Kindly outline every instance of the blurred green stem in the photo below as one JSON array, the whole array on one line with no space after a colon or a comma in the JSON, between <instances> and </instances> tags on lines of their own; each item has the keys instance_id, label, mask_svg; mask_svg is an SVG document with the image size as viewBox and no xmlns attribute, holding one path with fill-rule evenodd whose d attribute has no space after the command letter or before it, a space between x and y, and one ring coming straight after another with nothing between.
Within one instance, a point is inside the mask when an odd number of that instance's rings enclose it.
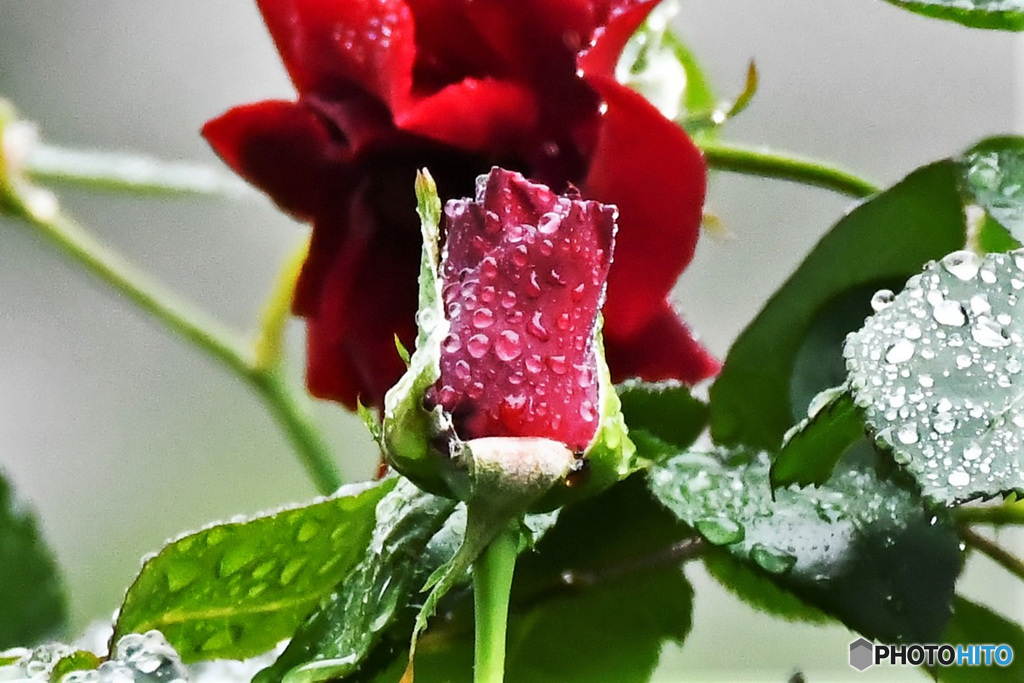
<instances>
[{"instance_id":1,"label":"blurred green stem","mask_svg":"<svg viewBox=\"0 0 1024 683\"><path fill-rule=\"evenodd\" d=\"M1024 524L1024 502L1014 501L992 506L976 507L961 506L952 511L957 522L967 524L982 524L994 526L1016 525Z\"/></svg>"},{"instance_id":2,"label":"blurred green stem","mask_svg":"<svg viewBox=\"0 0 1024 683\"><path fill-rule=\"evenodd\" d=\"M150 195L185 196L227 196L232 197L255 196L252 188L234 176L214 168L190 162L172 162L130 153L72 149L38 144L33 147L22 170L30 179L47 184L57 183L94 190Z\"/></svg>"},{"instance_id":3,"label":"blurred green stem","mask_svg":"<svg viewBox=\"0 0 1024 683\"><path fill-rule=\"evenodd\" d=\"M324 494L333 493L341 484L341 478L327 445L311 418L305 397L286 381L280 366L279 353L257 353L242 336L226 328L217 321L183 300L97 241L78 224L58 211L48 212L36 211L14 197L15 203L7 207L13 215L31 225L65 256L114 289L167 328L224 365L254 388L285 433L319 491ZM276 325L270 332L279 335L283 332L278 319L272 316L263 329ZM260 349L274 348L274 342L261 333ZM281 298L280 290L287 285L280 285L274 299ZM292 277L287 268L285 277Z\"/></svg>"},{"instance_id":4,"label":"blurred green stem","mask_svg":"<svg viewBox=\"0 0 1024 683\"><path fill-rule=\"evenodd\" d=\"M987 556L1006 570L1020 579L1024 581L1024 561L1009 552L995 542L979 534L966 525L959 525L958 530L961 539L965 545Z\"/></svg>"},{"instance_id":5,"label":"blurred green stem","mask_svg":"<svg viewBox=\"0 0 1024 683\"><path fill-rule=\"evenodd\" d=\"M696 143L703 152L710 168L745 174L769 177L821 187L857 198L865 198L879 192L879 188L872 183L844 169L817 161L759 147L750 147L717 141L700 141Z\"/></svg>"}]
</instances>

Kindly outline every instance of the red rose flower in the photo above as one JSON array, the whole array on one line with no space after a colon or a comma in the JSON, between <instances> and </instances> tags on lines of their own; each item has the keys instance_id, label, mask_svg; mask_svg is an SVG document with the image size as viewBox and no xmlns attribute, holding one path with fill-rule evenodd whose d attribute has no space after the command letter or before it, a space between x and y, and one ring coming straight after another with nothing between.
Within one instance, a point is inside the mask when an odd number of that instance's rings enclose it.
<instances>
[{"instance_id":1,"label":"red rose flower","mask_svg":"<svg viewBox=\"0 0 1024 683\"><path fill-rule=\"evenodd\" d=\"M613 376L697 381L718 369L668 305L666 295L691 258L697 238L705 186L703 158L682 131L637 94L615 81L611 72L624 43L656 3L651 0L366 0L257 0L299 96L296 102L269 101L236 108L205 124L203 135L231 167L268 193L287 212L314 225L311 249L295 293L294 308L308 323L308 386L313 393L353 406L357 397L377 405L404 368L391 343L395 333L408 345L413 339L420 237L411 192L416 168L429 167L443 196L462 196L475 178L497 162L561 191L573 182L585 197L619 206L621 231L607 291L605 341Z\"/></svg>"},{"instance_id":2,"label":"red rose flower","mask_svg":"<svg viewBox=\"0 0 1024 683\"><path fill-rule=\"evenodd\" d=\"M600 416L595 330L612 256L616 212L614 207L580 199L575 190L560 198L544 186L526 181L520 174L494 168L478 188L476 200L455 200L445 206L447 236L441 268L443 302L451 330L441 344L440 375L431 396L451 414L457 434L464 439L496 436L543 437L564 443L573 451L582 453L594 437Z\"/></svg>"}]
</instances>

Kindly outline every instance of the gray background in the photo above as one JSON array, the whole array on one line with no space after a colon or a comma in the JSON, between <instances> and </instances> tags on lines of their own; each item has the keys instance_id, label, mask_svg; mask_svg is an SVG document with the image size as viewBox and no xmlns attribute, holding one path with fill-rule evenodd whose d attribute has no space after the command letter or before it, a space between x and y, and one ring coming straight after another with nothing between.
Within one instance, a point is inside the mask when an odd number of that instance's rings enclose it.
<instances>
[{"instance_id":1,"label":"gray background","mask_svg":"<svg viewBox=\"0 0 1024 683\"><path fill-rule=\"evenodd\" d=\"M313 491L275 427L245 386L62 260L22 226L0 219L0 465L35 506L66 571L76 627L110 613L139 566L139 558L185 528L309 497ZM886 185L921 164L955 152L983 136L1022 130L1021 42L1011 35L971 30L906 14L876 0L692 0L683 4L679 25L724 95L739 88L747 60L755 57L763 79L753 106L728 128L729 137L838 161ZM290 87L252 3L215 0L64 2L57 0L0 0L0 90L56 144L141 151L162 157L216 163L196 131L202 122L234 104L290 95ZM238 328L250 327L279 264L304 231L262 199L245 202L147 200L64 192L64 206L104 239L191 299ZM677 292L680 307L720 354L768 295L850 202L824 191L725 175L714 178L709 205L735 235L731 241L705 240ZM799 666L811 681L847 679L846 645L853 638L844 628L791 625L748 612L692 567L686 571L697 584L696 626L684 649L668 648L659 679L782 680ZM370 475L374 454L360 425L336 406L322 404L317 411L351 481ZM979 560L970 570L966 591L1012 613L1020 613L1015 584ZM301 348L301 325L290 330L296 355ZM874 680L893 680L893 672L871 670ZM923 681L915 670L899 673Z\"/></svg>"}]
</instances>

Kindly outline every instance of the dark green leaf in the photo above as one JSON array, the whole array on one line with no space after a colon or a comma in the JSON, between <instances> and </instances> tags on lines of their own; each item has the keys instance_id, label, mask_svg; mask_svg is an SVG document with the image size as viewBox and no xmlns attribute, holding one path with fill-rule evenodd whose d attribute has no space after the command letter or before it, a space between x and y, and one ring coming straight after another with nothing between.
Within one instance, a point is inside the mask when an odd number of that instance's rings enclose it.
<instances>
[{"instance_id":1,"label":"dark green leaf","mask_svg":"<svg viewBox=\"0 0 1024 683\"><path fill-rule=\"evenodd\" d=\"M924 514L917 496L877 477L873 452L865 447L851 450L826 485L816 489L778 489L773 500L768 480L768 455L725 451L709 454L685 453L650 471L652 492L682 520L701 529L711 527L716 534L704 534L707 539L727 547L729 552L798 597L870 637L886 641L932 642L940 635L948 617L954 582L960 568L958 541L950 526Z\"/></svg>"},{"instance_id":2,"label":"dark green leaf","mask_svg":"<svg viewBox=\"0 0 1024 683\"><path fill-rule=\"evenodd\" d=\"M455 501L423 492L403 478L380 503L377 510L378 524L369 543L360 548L361 559L334 594L296 633L291 643L275 664L258 675L257 681L275 681L287 676L290 682L320 681L359 674L368 675L372 669L387 665L393 659L395 644L382 641L384 634L422 586L425 565L432 564L430 554L424 555L424 548L453 512ZM407 646L411 625L395 638L403 646ZM435 557L435 561L446 561L453 549L447 546L444 557ZM367 659L381 660L368 665Z\"/></svg>"},{"instance_id":3,"label":"dark green leaf","mask_svg":"<svg viewBox=\"0 0 1024 683\"><path fill-rule=\"evenodd\" d=\"M614 681L623 683L648 681L666 641L683 642L691 627L693 591L678 566L664 566L623 577L615 577L578 595L565 595L546 602L515 623L508 655L508 681L525 683Z\"/></svg>"},{"instance_id":4,"label":"dark green leaf","mask_svg":"<svg viewBox=\"0 0 1024 683\"><path fill-rule=\"evenodd\" d=\"M704 564L709 574L734 595L757 610L791 621L804 621L814 623L827 623L832 618L818 609L809 605L791 592L780 587L763 573L735 557L726 550L719 548L709 548L703 556Z\"/></svg>"},{"instance_id":5,"label":"dark green leaf","mask_svg":"<svg viewBox=\"0 0 1024 683\"><path fill-rule=\"evenodd\" d=\"M0 650L16 646L31 646L45 639L58 636L65 628L67 616L63 586L56 560L40 535L34 515L23 502L16 500L6 479L0 470Z\"/></svg>"},{"instance_id":6,"label":"dark green leaf","mask_svg":"<svg viewBox=\"0 0 1024 683\"><path fill-rule=\"evenodd\" d=\"M904 277L899 279L874 281L868 284L856 286L837 295L824 304L811 321L797 351L790 381L790 404L793 410L792 421L798 422L806 418L814 399L822 392L845 383L847 375L845 360L842 355L842 345L847 335L862 326L866 317L872 313L872 300L875 293L881 290L899 289L906 282Z\"/></svg>"},{"instance_id":7,"label":"dark green leaf","mask_svg":"<svg viewBox=\"0 0 1024 683\"><path fill-rule=\"evenodd\" d=\"M1022 361L1024 350L1024 250L981 257L971 252L954 252L910 279L905 289L888 305L878 310L848 341L845 350L853 395L878 439L893 450L894 458L915 478L926 497L948 506L1016 491L1024 494L1024 476L1019 459L1024 450L1024 415Z\"/></svg>"},{"instance_id":8,"label":"dark green leaf","mask_svg":"<svg viewBox=\"0 0 1024 683\"><path fill-rule=\"evenodd\" d=\"M791 383L800 347L818 312L838 295L855 287L887 280L904 279L919 269L922 263L964 245L964 224L957 186L957 168L952 162L944 161L919 169L892 188L858 206L833 227L739 337L728 354L722 372L711 389L711 423L714 439L723 444L742 444L774 450L793 421L794 409L802 411L805 406L791 406ZM827 362L820 359L804 359L800 362ZM838 355L838 346L829 352Z\"/></svg>"},{"instance_id":9,"label":"dark green leaf","mask_svg":"<svg viewBox=\"0 0 1024 683\"><path fill-rule=\"evenodd\" d=\"M1024 30L1024 3L1019 0L886 0L892 4L923 15L950 21L977 28L1019 31Z\"/></svg>"},{"instance_id":10,"label":"dark green leaf","mask_svg":"<svg viewBox=\"0 0 1024 683\"><path fill-rule=\"evenodd\" d=\"M1009 233L1008 237L1018 244L1024 241L1024 137L999 137L986 139L965 152L958 160L962 175L962 189L969 203L977 204L999 225ZM982 237L986 232L993 233L991 226L982 226ZM1007 249L989 249L985 251L1006 251Z\"/></svg>"},{"instance_id":11,"label":"dark green leaf","mask_svg":"<svg viewBox=\"0 0 1024 683\"><path fill-rule=\"evenodd\" d=\"M677 452L690 446L707 424L708 406L692 396L688 388L676 382L652 383L630 381L618 386L620 398L630 437L637 446L640 456L653 460Z\"/></svg>"},{"instance_id":12,"label":"dark green leaf","mask_svg":"<svg viewBox=\"0 0 1024 683\"><path fill-rule=\"evenodd\" d=\"M215 525L172 542L146 563L124 600L115 629L115 639L127 633L160 629L185 662L219 658L241 659L267 651L291 634L321 600L326 598L364 553L373 531L377 504L395 485L394 479L367 487L348 487L331 497L305 506L284 510L241 522Z\"/></svg>"},{"instance_id":13,"label":"dark green leaf","mask_svg":"<svg viewBox=\"0 0 1024 683\"><path fill-rule=\"evenodd\" d=\"M842 456L851 445L865 436L865 424L845 386L836 390L823 392L817 402L812 402L809 412L809 417L787 434L782 449L773 462L770 473L772 486L776 488L795 483L802 486L825 483Z\"/></svg>"},{"instance_id":14,"label":"dark green leaf","mask_svg":"<svg viewBox=\"0 0 1024 683\"><path fill-rule=\"evenodd\" d=\"M1024 634L1020 625L1013 622L983 606L958 596L954 600L953 615L940 641L952 645L991 644L1009 644L1015 653L1013 661L1008 667L994 666L968 666L938 667L935 672L937 679L945 683L1009 683L1024 680Z\"/></svg>"}]
</instances>

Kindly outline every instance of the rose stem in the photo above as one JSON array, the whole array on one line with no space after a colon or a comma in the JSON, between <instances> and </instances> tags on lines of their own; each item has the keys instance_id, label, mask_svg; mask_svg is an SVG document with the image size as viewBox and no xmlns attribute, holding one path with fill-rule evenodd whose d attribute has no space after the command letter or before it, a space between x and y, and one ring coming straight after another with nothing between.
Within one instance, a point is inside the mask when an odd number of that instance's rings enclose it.
<instances>
[{"instance_id":1,"label":"rose stem","mask_svg":"<svg viewBox=\"0 0 1024 683\"><path fill-rule=\"evenodd\" d=\"M1020 579L1024 580L1024 562L993 541L983 536L966 526L959 526L958 531L961 539L965 545L987 556L1013 575Z\"/></svg>"},{"instance_id":2,"label":"rose stem","mask_svg":"<svg viewBox=\"0 0 1024 683\"><path fill-rule=\"evenodd\" d=\"M323 494L331 493L341 485L341 478L326 442L309 415L302 395L289 385L282 374L279 358L272 363L261 362L245 340L193 305L186 302L91 236L84 228L60 212L45 213L33 210L17 196L12 196L7 207L11 214L31 225L66 257L124 296L141 310L242 378L255 390L284 431L317 488Z\"/></svg>"},{"instance_id":3,"label":"rose stem","mask_svg":"<svg viewBox=\"0 0 1024 683\"><path fill-rule=\"evenodd\" d=\"M35 182L56 183L102 191L144 195L173 196L198 196L240 198L258 197L253 189L235 176L201 164L182 162L172 162L131 153L73 149L46 145L38 145L33 148L26 161L24 170Z\"/></svg>"},{"instance_id":4,"label":"rose stem","mask_svg":"<svg viewBox=\"0 0 1024 683\"><path fill-rule=\"evenodd\" d=\"M697 145L703 152L710 168L745 174L776 178L825 188L857 198L865 198L879 192L879 188L870 182L836 166L767 149L750 147L716 141L700 141Z\"/></svg>"},{"instance_id":5,"label":"rose stem","mask_svg":"<svg viewBox=\"0 0 1024 683\"><path fill-rule=\"evenodd\" d=\"M513 523L500 533L488 546L474 564L473 575L475 624L474 683L501 683L504 678L505 649L509 599L519 540L517 526Z\"/></svg>"}]
</instances>

